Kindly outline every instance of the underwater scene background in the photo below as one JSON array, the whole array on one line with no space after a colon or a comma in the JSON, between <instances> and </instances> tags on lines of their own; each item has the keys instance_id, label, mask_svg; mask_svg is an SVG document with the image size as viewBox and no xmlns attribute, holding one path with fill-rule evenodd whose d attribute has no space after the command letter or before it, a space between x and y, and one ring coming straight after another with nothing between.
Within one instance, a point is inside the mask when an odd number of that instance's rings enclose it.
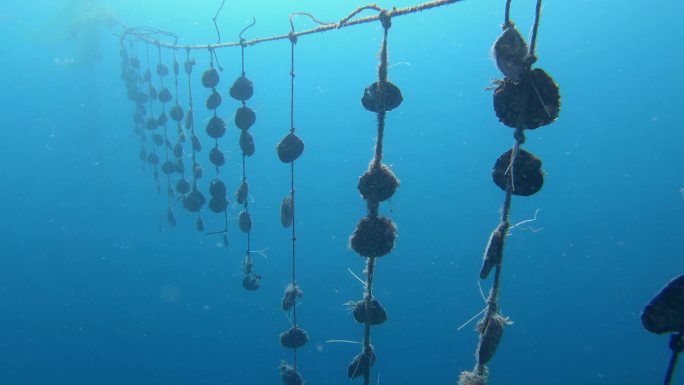
<instances>
[{"instance_id":1,"label":"underwater scene background","mask_svg":"<svg viewBox=\"0 0 684 385\"><path fill-rule=\"evenodd\" d=\"M263 277L259 291L247 292L240 286L245 238L235 223L240 207L231 201L228 243L195 230L195 216L176 207L177 227L165 223L166 196L157 193L150 167L143 169L132 119L133 109L120 76L118 37L123 25L146 25L177 33L182 44L203 44L217 41L212 21L220 1L39 1L7 3L0 12L2 128L0 132L0 213L0 384L162 384L280 384L278 364L292 355L278 343L278 334L290 326L279 305L290 276L290 232L280 226L280 201L289 191L289 167L279 161L273 148L289 128L290 45L287 39L246 48L247 75L254 81L254 96L248 103L259 115L252 129L257 151L248 161L252 231L255 267ZM684 271L682 255L684 199L681 50L681 2L558 1L545 1L537 45L538 62L559 84L563 103L557 123L528 132L525 148L541 158L546 175L543 190L531 197L513 197L511 223L537 218L513 230L507 239L502 275L501 312L512 320L490 365L490 384L659 384L670 355L666 338L645 332L638 317L645 304L670 279ZM387 116L384 158L401 181L397 194L380 209L397 223L399 234L394 251L378 261L373 289L388 311L389 321L373 329L373 384L455 384L461 371L472 369L477 336L474 323L456 330L485 306L477 283L484 245L498 218L504 193L490 180L494 160L511 146L513 130L499 123L492 108L491 82L501 76L489 52L502 27L504 1L471 0L394 19L389 38L389 77L403 91L404 103ZM343 304L361 298L363 287L347 269L362 277L364 260L348 248L348 238L366 208L357 190L358 177L367 169L375 141L375 117L360 106L364 88L375 80L382 29L377 22L301 37L297 45L295 117L307 150L297 162L297 213L298 281L304 292L297 316L311 339L298 353L299 368L308 384L347 384L346 367L360 346L326 340L360 340L364 332ZM245 34L248 39L289 32L288 14L304 10L325 21L338 21L361 3L255 0L227 3L218 19L223 41L233 41L254 15L257 24ZM199 74L209 66L209 51L192 51L197 62L194 83L197 128L206 144L198 159L209 169L204 124L212 114L201 105L210 92L199 84ZM240 73L240 49L216 50L224 70L218 89L225 97L219 113L228 118L239 104L226 96L231 81ZM221 145L229 158L221 173L230 193L238 187L242 170L236 130L231 121ZM513 0L510 15L526 38L534 18L534 0ZM223 216L203 210L206 231L223 229ZM416 5L408 0L378 3L383 7ZM309 19L297 18L296 30L314 27ZM199 188L206 191L211 177L204 175ZM681 372L672 383L684 384Z\"/></svg>"}]
</instances>

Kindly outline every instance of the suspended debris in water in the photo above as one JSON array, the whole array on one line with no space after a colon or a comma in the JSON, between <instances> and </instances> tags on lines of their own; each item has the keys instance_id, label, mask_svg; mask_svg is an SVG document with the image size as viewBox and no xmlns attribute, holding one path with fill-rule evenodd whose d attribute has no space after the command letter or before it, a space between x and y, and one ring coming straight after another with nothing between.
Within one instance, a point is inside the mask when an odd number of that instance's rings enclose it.
<instances>
[{"instance_id":1,"label":"suspended debris in water","mask_svg":"<svg viewBox=\"0 0 684 385\"><path fill-rule=\"evenodd\" d=\"M512 170L513 176L513 194L521 196L529 196L534 194L542 188L544 180L540 160L532 154L524 149L520 148L517 152ZM492 171L492 177L495 184L506 192L506 185L509 177L512 149L499 156Z\"/></svg>"},{"instance_id":2,"label":"suspended debris in water","mask_svg":"<svg viewBox=\"0 0 684 385\"><path fill-rule=\"evenodd\" d=\"M358 189L364 199L373 202L382 202L392 197L399 185L399 181L391 170L387 166L383 164L376 168L374 161L366 172L359 178Z\"/></svg>"},{"instance_id":3,"label":"suspended debris in water","mask_svg":"<svg viewBox=\"0 0 684 385\"><path fill-rule=\"evenodd\" d=\"M304 143L298 136L293 133L289 133L280 141L276 148L280 160L285 163L290 163L296 160L303 153L304 147Z\"/></svg>"},{"instance_id":4,"label":"suspended debris in water","mask_svg":"<svg viewBox=\"0 0 684 385\"><path fill-rule=\"evenodd\" d=\"M293 326L287 331L280 334L280 342L283 346L288 348L295 349L299 348L308 342L308 336L306 332L302 329L296 326Z\"/></svg>"},{"instance_id":5,"label":"suspended debris in water","mask_svg":"<svg viewBox=\"0 0 684 385\"><path fill-rule=\"evenodd\" d=\"M399 88L390 82L388 81L374 82L364 90L364 94L362 98L362 104L366 110L377 113L380 107L381 107L383 111L390 111L399 106L403 100L403 97Z\"/></svg>"},{"instance_id":6,"label":"suspended debris in water","mask_svg":"<svg viewBox=\"0 0 684 385\"><path fill-rule=\"evenodd\" d=\"M296 283L289 283L285 290L284 296L282 300L282 311L288 311L294 307L297 300L303 296L303 292Z\"/></svg>"},{"instance_id":7,"label":"suspended debris in water","mask_svg":"<svg viewBox=\"0 0 684 385\"><path fill-rule=\"evenodd\" d=\"M245 101L251 98L253 94L253 82L244 76L239 76L235 81L231 87L229 91L230 96L237 100Z\"/></svg>"},{"instance_id":8,"label":"suspended debris in water","mask_svg":"<svg viewBox=\"0 0 684 385\"><path fill-rule=\"evenodd\" d=\"M294 207L294 202L292 196L286 196L283 200L281 204L281 223L284 228L288 228L292 225L293 221Z\"/></svg>"},{"instance_id":9,"label":"suspended debris in water","mask_svg":"<svg viewBox=\"0 0 684 385\"><path fill-rule=\"evenodd\" d=\"M353 250L362 256L367 257L381 257L389 253L393 248L397 233L396 225L389 219L384 217L366 216L361 219L357 225L350 239L350 245Z\"/></svg>"},{"instance_id":10,"label":"suspended debris in water","mask_svg":"<svg viewBox=\"0 0 684 385\"><path fill-rule=\"evenodd\" d=\"M528 47L526 43L515 26L512 23L506 26L502 34L497 39L493 48L493 54L499 69L504 75L516 82L520 81L526 69L526 59L528 52Z\"/></svg>"}]
</instances>

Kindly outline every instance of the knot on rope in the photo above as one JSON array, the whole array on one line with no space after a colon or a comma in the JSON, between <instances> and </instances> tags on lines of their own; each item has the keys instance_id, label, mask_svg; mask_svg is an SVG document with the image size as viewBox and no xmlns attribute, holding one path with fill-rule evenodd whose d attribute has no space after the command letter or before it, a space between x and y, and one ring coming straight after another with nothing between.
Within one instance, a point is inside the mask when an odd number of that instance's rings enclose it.
<instances>
[{"instance_id":1,"label":"knot on rope","mask_svg":"<svg viewBox=\"0 0 684 385\"><path fill-rule=\"evenodd\" d=\"M297 42L297 37L294 32L293 30L292 32L288 33L288 38L291 43L291 44L295 45Z\"/></svg>"},{"instance_id":2,"label":"knot on rope","mask_svg":"<svg viewBox=\"0 0 684 385\"><path fill-rule=\"evenodd\" d=\"M392 27L391 26L391 12L390 12L386 10L382 10L379 15L379 18L381 22L384 29L387 30Z\"/></svg>"}]
</instances>

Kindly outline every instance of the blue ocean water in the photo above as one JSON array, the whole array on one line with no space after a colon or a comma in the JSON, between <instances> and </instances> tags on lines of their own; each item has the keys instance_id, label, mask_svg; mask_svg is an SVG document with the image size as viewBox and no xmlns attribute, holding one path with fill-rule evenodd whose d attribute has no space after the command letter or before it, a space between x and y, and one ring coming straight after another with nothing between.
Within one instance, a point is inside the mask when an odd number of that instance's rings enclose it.
<instances>
[{"instance_id":1,"label":"blue ocean water","mask_svg":"<svg viewBox=\"0 0 684 385\"><path fill-rule=\"evenodd\" d=\"M253 224L252 239L256 271L263 276L260 290L248 293L240 285L246 239L234 222L241 207L230 204L229 242L195 231L195 216L176 206L177 227L165 223L166 196L158 193L149 167L143 171L131 116L134 110L121 79L117 26L110 24L110 14L129 26L147 25L177 33L182 44L205 44L217 41L212 19L220 1L37 1L6 4L0 13L3 124L0 133L0 173L4 179L0 209L0 384L205 385L279 384L278 364L292 355L278 344L278 334L290 326L279 305L290 274L290 233L279 225L280 200L289 192L289 167L278 161L274 148L289 129L290 46L286 39L246 48L246 70L256 87L249 104L258 113L253 132L257 153L247 161ZM512 231L506 242L501 299L502 313L512 319L491 366L490 384L637 384L661 382L670 354L666 338L643 331L639 317L644 306L669 279L683 272L684 173L681 154L684 138L679 119L684 81L680 72L682 31L678 24L684 5L676 1L642 2L547 0L539 29L538 64L554 77L561 90L562 108L558 122L527 133L525 148L542 159L546 182L538 195L513 198L511 222L537 219ZM468 1L395 19L389 34L390 79L401 88L405 102L386 117L385 160L402 181L396 195L380 209L397 223L399 235L394 252L378 260L374 291L389 313L389 321L371 330L377 361L373 368L373 384L454 384L462 370L472 370L477 337L473 324L456 329L485 306L477 284L483 248L498 219L504 193L490 181L492 164L513 143L512 130L498 122L492 107L491 81L501 77L489 52L501 29L504 1ZM371 159L375 137L375 117L359 104L364 88L375 80L382 30L378 22L299 38L296 50L296 127L307 148L296 164L298 281L304 292L297 319L311 339L298 355L300 369L308 384L347 384L346 367L360 346L328 340L361 340L363 332L343 303L361 298L363 287L347 270L362 276L364 260L348 248L348 238L366 207L355 186ZM247 39L289 32L288 14L304 10L325 21L337 21L361 4L345 2L255 0L227 3L218 19L223 41L233 41L254 15L258 24L246 33ZM210 177L204 121L212 115L201 106L208 93L198 79L209 64L209 51L197 50L194 84L198 129L205 146L199 156L206 173L199 186L206 192ZM227 96L227 89L240 70L240 49L220 49L222 105L218 113L228 118L239 104ZM220 144L230 158L221 174L231 194L238 186L242 170L237 131L232 122ZM534 17L534 0L515 0L511 16L526 37ZM223 228L223 216L203 210L207 232ZM383 7L416 5L408 0L378 3ZM296 18L297 30L315 26L307 18ZM684 384L683 372L672 383Z\"/></svg>"}]
</instances>

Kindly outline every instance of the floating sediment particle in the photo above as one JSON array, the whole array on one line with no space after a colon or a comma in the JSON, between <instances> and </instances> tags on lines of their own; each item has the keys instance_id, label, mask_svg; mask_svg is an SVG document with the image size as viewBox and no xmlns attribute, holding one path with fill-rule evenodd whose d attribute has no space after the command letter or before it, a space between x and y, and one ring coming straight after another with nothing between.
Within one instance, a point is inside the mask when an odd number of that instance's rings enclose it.
<instances>
[{"instance_id":1,"label":"floating sediment particle","mask_svg":"<svg viewBox=\"0 0 684 385\"><path fill-rule=\"evenodd\" d=\"M281 204L281 223L284 228L288 228L292 225L293 221L294 207L294 202L292 196L286 196L283 200Z\"/></svg>"},{"instance_id":2,"label":"floating sediment particle","mask_svg":"<svg viewBox=\"0 0 684 385\"><path fill-rule=\"evenodd\" d=\"M376 357L371 347L365 348L364 350L353 359L349 365L347 374L350 379L354 379L358 377L366 375L375 362Z\"/></svg>"},{"instance_id":3,"label":"floating sediment particle","mask_svg":"<svg viewBox=\"0 0 684 385\"><path fill-rule=\"evenodd\" d=\"M373 202L382 202L392 197L399 185L399 181L391 170L386 165L382 164L379 167L373 162L367 171L359 178L358 189L364 199Z\"/></svg>"},{"instance_id":4,"label":"floating sediment particle","mask_svg":"<svg viewBox=\"0 0 684 385\"><path fill-rule=\"evenodd\" d=\"M247 130L255 123L256 119L256 114L250 107L244 106L237 109L235 116L235 122L237 127L242 130Z\"/></svg>"},{"instance_id":5,"label":"floating sediment particle","mask_svg":"<svg viewBox=\"0 0 684 385\"><path fill-rule=\"evenodd\" d=\"M527 67L526 60L528 52L528 47L522 36L514 25L511 23L505 27L503 32L496 40L492 50L493 55L496 61L497 66L502 73L516 82L520 81Z\"/></svg>"},{"instance_id":6,"label":"floating sediment particle","mask_svg":"<svg viewBox=\"0 0 684 385\"><path fill-rule=\"evenodd\" d=\"M219 81L219 76L218 71L214 68L210 68L203 73L202 80L202 85L206 88L214 88L218 85Z\"/></svg>"},{"instance_id":7,"label":"floating sediment particle","mask_svg":"<svg viewBox=\"0 0 684 385\"><path fill-rule=\"evenodd\" d=\"M389 81L379 81L381 82L376 82L365 88L363 97L361 101L364 108L369 111L373 112L377 112L381 109L384 111L390 111L400 105L403 101L403 97L399 88Z\"/></svg>"},{"instance_id":8,"label":"floating sediment particle","mask_svg":"<svg viewBox=\"0 0 684 385\"><path fill-rule=\"evenodd\" d=\"M513 174L513 189L512 194L520 196L529 196L534 194L542 188L544 180L544 176L541 167L542 163L539 159L529 152L519 147L517 152L512 170ZM513 150L511 149L502 154L497 160L492 171L492 176L494 183L504 191L506 191L506 187L510 174L511 155Z\"/></svg>"},{"instance_id":9,"label":"floating sediment particle","mask_svg":"<svg viewBox=\"0 0 684 385\"><path fill-rule=\"evenodd\" d=\"M280 160L285 163L290 163L294 161L300 157L303 152L304 148L304 143L298 136L293 133L289 133L280 141L276 148Z\"/></svg>"},{"instance_id":10,"label":"floating sediment particle","mask_svg":"<svg viewBox=\"0 0 684 385\"><path fill-rule=\"evenodd\" d=\"M239 76L235 81L231 87L229 91L230 96L237 100L245 101L251 98L253 94L253 82L244 76Z\"/></svg>"},{"instance_id":11,"label":"floating sediment particle","mask_svg":"<svg viewBox=\"0 0 684 385\"><path fill-rule=\"evenodd\" d=\"M242 153L246 156L252 156L255 152L255 146L254 142L253 137L248 131L244 130L240 133L239 143Z\"/></svg>"},{"instance_id":12,"label":"floating sediment particle","mask_svg":"<svg viewBox=\"0 0 684 385\"><path fill-rule=\"evenodd\" d=\"M292 326L289 330L280 334L280 343L285 347L293 349L296 349L302 346L308 342L308 336L306 332L302 329L296 326Z\"/></svg>"},{"instance_id":13,"label":"floating sediment particle","mask_svg":"<svg viewBox=\"0 0 684 385\"><path fill-rule=\"evenodd\" d=\"M538 67L524 74L518 83L506 77L503 81L498 81L498 85L494 92L493 104L497 118L506 125L513 128L533 129L550 124L557 119L560 109L560 100L559 87L545 71Z\"/></svg>"},{"instance_id":14,"label":"floating sediment particle","mask_svg":"<svg viewBox=\"0 0 684 385\"><path fill-rule=\"evenodd\" d=\"M244 232L244 233L248 233L251 231L252 223L251 217L248 211L242 210L244 211L241 211L238 217L238 223L240 230Z\"/></svg>"},{"instance_id":15,"label":"floating sediment particle","mask_svg":"<svg viewBox=\"0 0 684 385\"><path fill-rule=\"evenodd\" d=\"M282 311L288 311L294 307L297 300L303 296L303 292L296 283L291 283L286 287L282 301Z\"/></svg>"},{"instance_id":16,"label":"floating sediment particle","mask_svg":"<svg viewBox=\"0 0 684 385\"><path fill-rule=\"evenodd\" d=\"M367 300L360 300L352 303L354 319L360 323L365 323L367 322L371 325L379 325L385 322L388 317L385 309L377 299L373 298L370 302L370 312L367 311Z\"/></svg>"},{"instance_id":17,"label":"floating sediment particle","mask_svg":"<svg viewBox=\"0 0 684 385\"><path fill-rule=\"evenodd\" d=\"M380 257L389 253L393 248L397 233L396 225L389 219L384 217L370 216L365 216L358 223L350 239L350 245L353 250L362 256L367 257Z\"/></svg>"}]
</instances>

